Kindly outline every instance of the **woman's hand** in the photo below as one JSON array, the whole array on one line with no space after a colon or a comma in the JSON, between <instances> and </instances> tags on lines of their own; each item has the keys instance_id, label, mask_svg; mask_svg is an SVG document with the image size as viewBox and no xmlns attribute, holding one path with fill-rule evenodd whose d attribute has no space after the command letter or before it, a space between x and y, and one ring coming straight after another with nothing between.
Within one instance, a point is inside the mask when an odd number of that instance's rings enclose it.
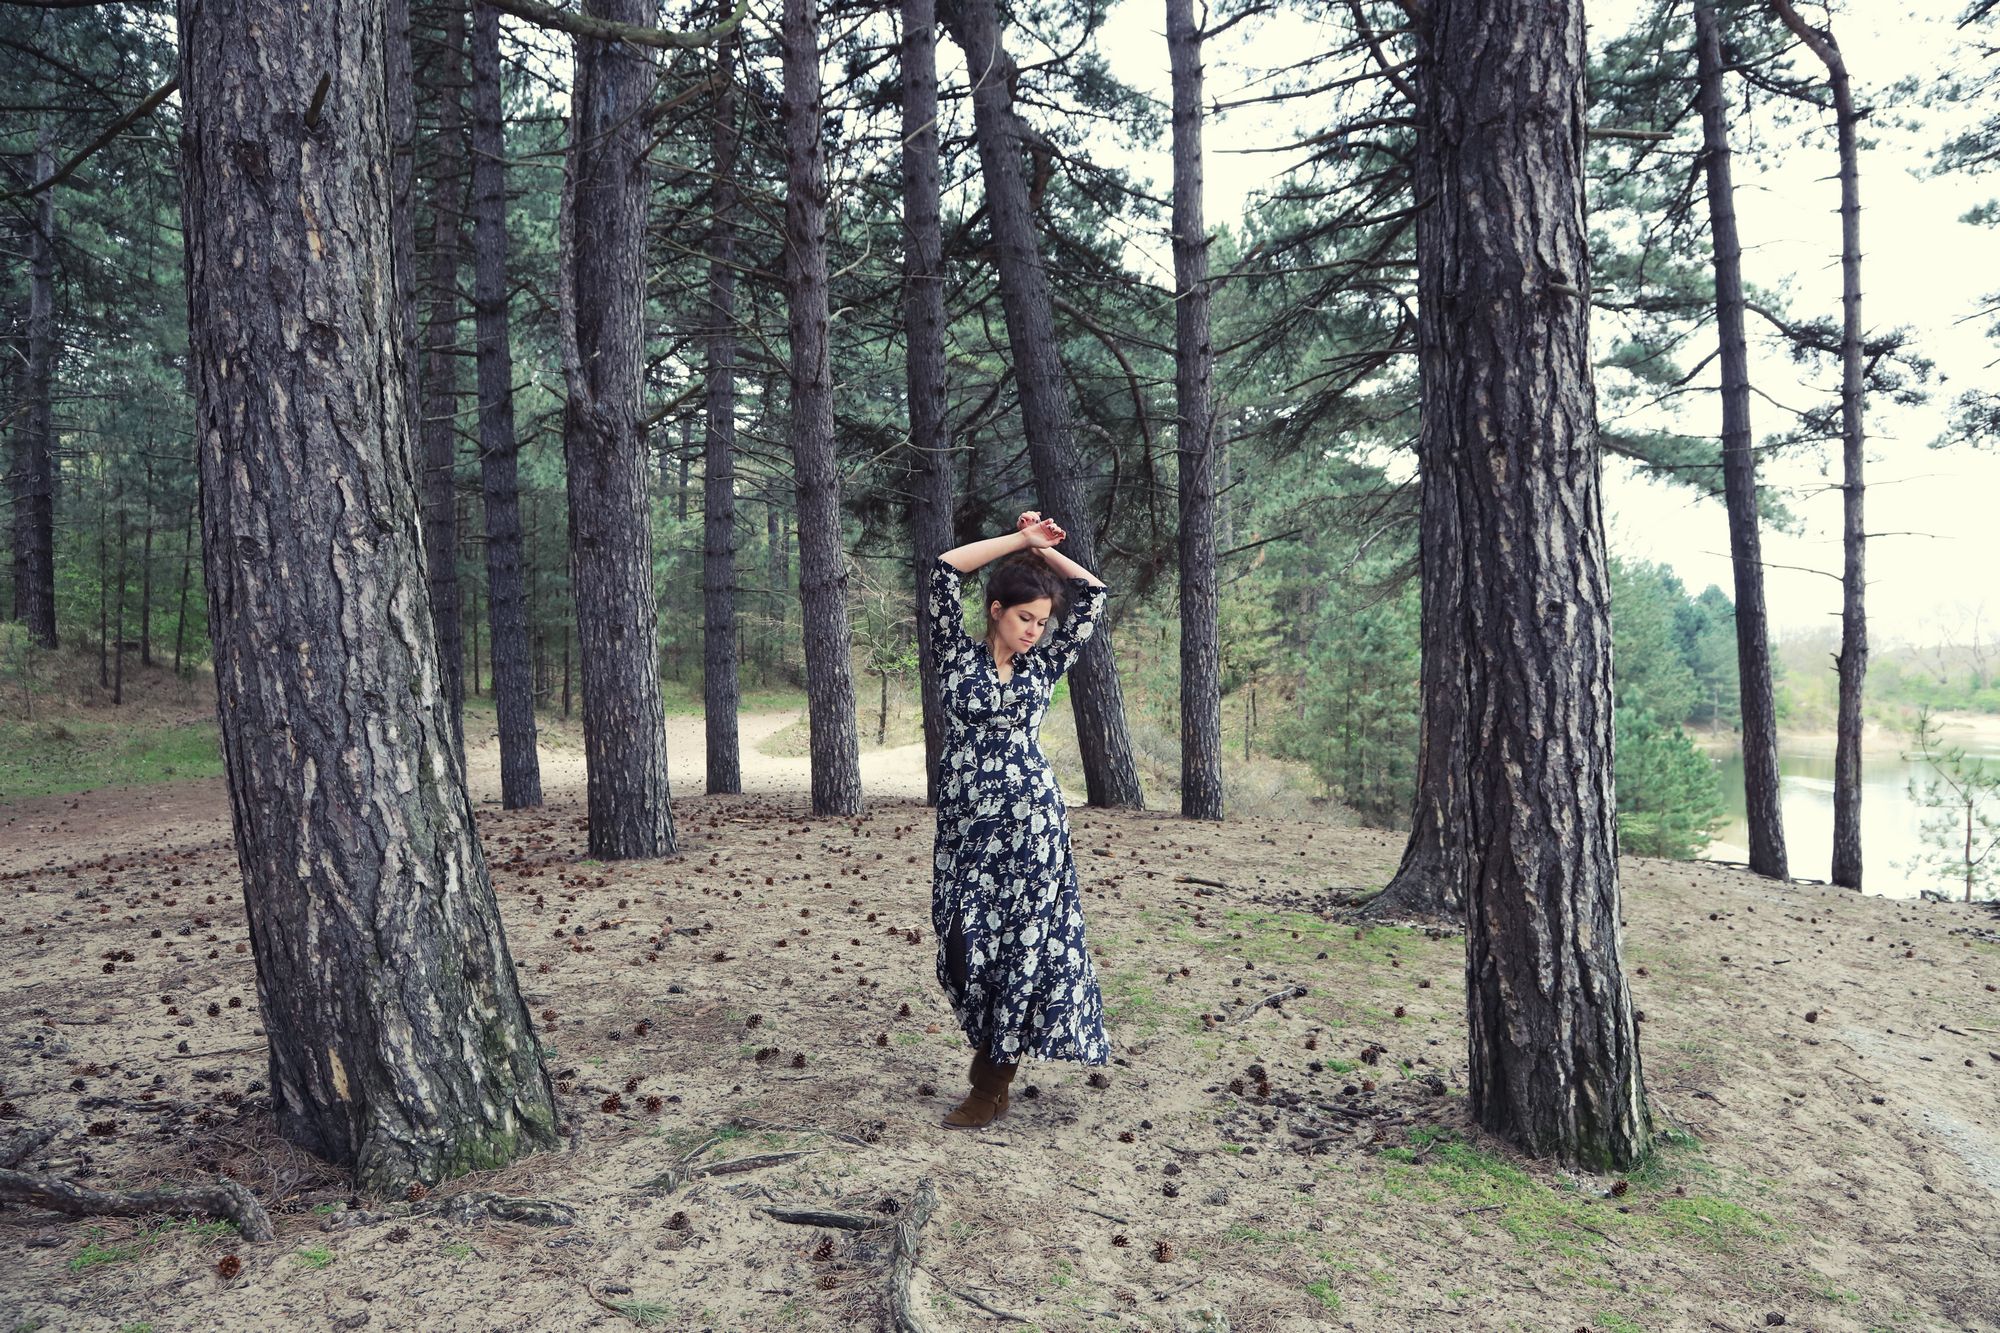
<instances>
[{"instance_id":1,"label":"woman's hand","mask_svg":"<svg viewBox=\"0 0 2000 1333\"><path fill-rule=\"evenodd\" d=\"M1044 519L1032 513L1022 515L1017 530L1025 535L1030 549L1049 549L1061 542L1066 534L1054 519Z\"/></svg>"}]
</instances>

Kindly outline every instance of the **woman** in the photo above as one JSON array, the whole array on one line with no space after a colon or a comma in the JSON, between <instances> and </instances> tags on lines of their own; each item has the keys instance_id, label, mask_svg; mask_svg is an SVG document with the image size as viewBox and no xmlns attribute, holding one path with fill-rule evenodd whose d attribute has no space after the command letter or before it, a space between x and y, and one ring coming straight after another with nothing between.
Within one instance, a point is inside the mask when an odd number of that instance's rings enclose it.
<instances>
[{"instance_id":1,"label":"woman","mask_svg":"<svg viewBox=\"0 0 2000 1333\"><path fill-rule=\"evenodd\" d=\"M1031 1057L1101 1066L1109 1061L1099 988L1085 938L1063 794L1036 740L1055 684L1072 666L1104 610L1109 590L1101 580L1054 549L1066 534L1055 521L1031 512L1020 515L1016 533L961 545L938 556L930 571L924 621L945 702L946 731L939 772L933 894L938 977L974 1050L968 1095L941 1122L952 1128L981 1128L1007 1109L1009 1084L1022 1060ZM965 631L960 577L1004 556L985 586L985 634L976 640ZM1070 614L1052 627L1050 622L1071 602Z\"/></svg>"}]
</instances>

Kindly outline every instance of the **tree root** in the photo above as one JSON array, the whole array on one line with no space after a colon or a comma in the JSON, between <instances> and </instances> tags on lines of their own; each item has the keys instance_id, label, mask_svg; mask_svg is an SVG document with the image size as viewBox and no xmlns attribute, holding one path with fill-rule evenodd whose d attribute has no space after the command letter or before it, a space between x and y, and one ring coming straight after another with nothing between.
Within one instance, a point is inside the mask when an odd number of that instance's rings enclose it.
<instances>
[{"instance_id":1,"label":"tree root","mask_svg":"<svg viewBox=\"0 0 2000 1333\"><path fill-rule=\"evenodd\" d=\"M889 1282L890 1326L894 1333L930 1333L929 1328L915 1312L909 1290L911 1272L916 1266L919 1233L937 1207L938 1199L931 1180L926 1176L919 1180L916 1196L908 1210L895 1224L895 1244Z\"/></svg>"},{"instance_id":2,"label":"tree root","mask_svg":"<svg viewBox=\"0 0 2000 1333\"><path fill-rule=\"evenodd\" d=\"M0 1169L12 1169L40 1150L64 1130L64 1126L51 1124L36 1128L30 1128L0 1143Z\"/></svg>"},{"instance_id":3,"label":"tree root","mask_svg":"<svg viewBox=\"0 0 2000 1333\"><path fill-rule=\"evenodd\" d=\"M248 1241L259 1243L273 1241L275 1233L267 1212L246 1187L225 1177L208 1186L181 1188L168 1187L114 1194L89 1189L60 1180L0 1168L0 1202L30 1204L74 1216L138 1216L161 1212L198 1212L228 1218Z\"/></svg>"},{"instance_id":4,"label":"tree root","mask_svg":"<svg viewBox=\"0 0 2000 1333\"><path fill-rule=\"evenodd\" d=\"M557 1201L506 1196L489 1192L475 1191L453 1196L441 1203L437 1212L451 1220L464 1223L486 1220L513 1222L531 1226L554 1227L574 1225L577 1219L573 1209Z\"/></svg>"}]
</instances>

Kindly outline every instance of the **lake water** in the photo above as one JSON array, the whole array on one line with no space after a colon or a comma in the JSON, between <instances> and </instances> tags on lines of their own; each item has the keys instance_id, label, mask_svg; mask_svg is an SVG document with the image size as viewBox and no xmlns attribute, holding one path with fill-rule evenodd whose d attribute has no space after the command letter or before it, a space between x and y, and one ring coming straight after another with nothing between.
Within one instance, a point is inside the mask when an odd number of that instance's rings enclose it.
<instances>
[{"instance_id":1,"label":"lake water","mask_svg":"<svg viewBox=\"0 0 2000 1333\"><path fill-rule=\"evenodd\" d=\"M1921 826L1927 811L1910 799L1909 780L1929 776L1928 766L1903 760L1895 751L1864 752L1861 821L1864 892L1883 896L1915 898L1923 888L1948 893L1955 902L1963 897L1963 882L1910 870L1909 863L1922 847ZM1828 880L1832 870L1834 742L1780 737L1780 800L1789 871L1794 877ZM1730 752L1717 757L1728 815L1703 855L1708 859L1744 862L1749 854L1741 752ZM1968 758L1985 757L1991 768L2000 766L2000 743L1989 739L1969 742L1948 732L1945 739L1965 745Z\"/></svg>"}]
</instances>

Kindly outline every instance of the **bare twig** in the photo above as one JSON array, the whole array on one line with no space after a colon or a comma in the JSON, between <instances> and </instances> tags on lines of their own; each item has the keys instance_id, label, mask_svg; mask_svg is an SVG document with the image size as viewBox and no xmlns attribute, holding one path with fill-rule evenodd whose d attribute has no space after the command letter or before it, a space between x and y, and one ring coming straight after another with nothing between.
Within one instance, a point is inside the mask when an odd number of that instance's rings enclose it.
<instances>
[{"instance_id":1,"label":"bare twig","mask_svg":"<svg viewBox=\"0 0 2000 1333\"><path fill-rule=\"evenodd\" d=\"M918 1265L937 1284L952 1295L1001 1320L1026 1324L1034 1321L1020 1315L992 1306L966 1290L952 1286L926 1265Z\"/></svg>"}]
</instances>

